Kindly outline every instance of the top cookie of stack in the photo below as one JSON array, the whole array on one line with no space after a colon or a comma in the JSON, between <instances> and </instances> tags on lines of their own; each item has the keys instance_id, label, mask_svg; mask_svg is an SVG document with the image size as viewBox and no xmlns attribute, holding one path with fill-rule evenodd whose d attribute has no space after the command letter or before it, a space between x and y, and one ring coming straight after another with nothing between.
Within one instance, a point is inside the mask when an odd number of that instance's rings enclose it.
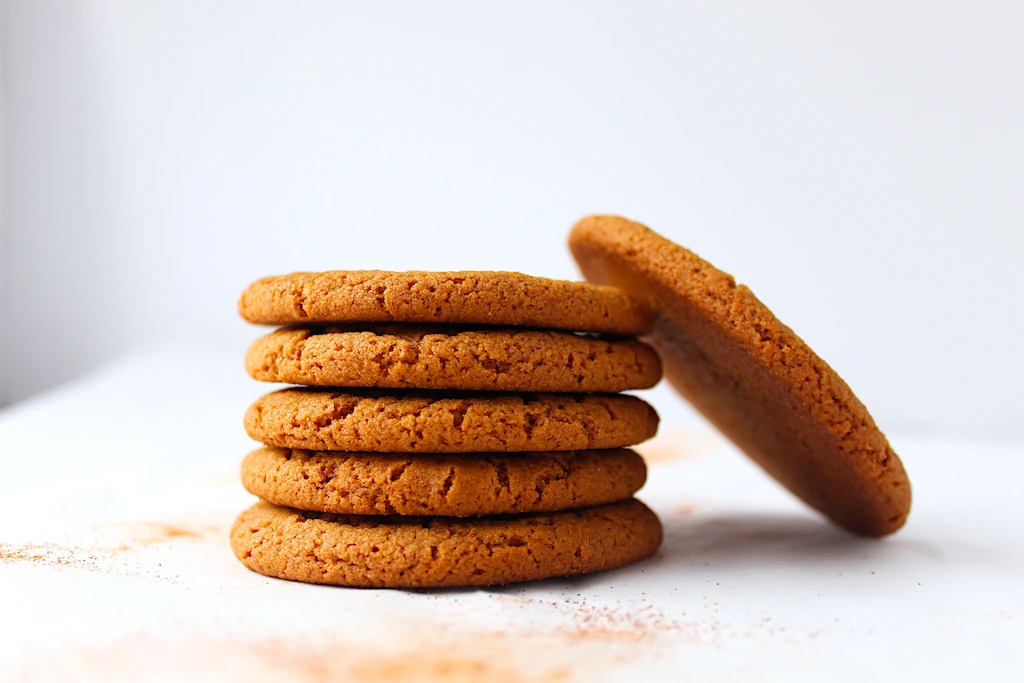
<instances>
[{"instance_id":1,"label":"top cookie of stack","mask_svg":"<svg viewBox=\"0 0 1024 683\"><path fill-rule=\"evenodd\" d=\"M248 567L273 576L316 582L379 586L480 585L582 573L619 566L652 554L662 537L657 517L631 496L643 485L647 471L640 456L624 448L653 437L659 419L647 402L617 392L653 387L661 377L661 360L652 348L632 336L651 332L653 315L618 288L499 272L418 272L338 271L267 277L248 286L238 305L242 317L252 323L286 325L258 339L247 352L246 369L257 380L304 385L273 392L257 400L245 414L248 434L267 446L247 456L242 467L243 485L265 501L239 517L231 539L237 555ZM428 561L407 563L408 549L390 551L393 539L428 523L454 542L451 562L434 547ZM306 569L297 565L303 525L316 522L321 544L325 533L344 545L346 557L314 558ZM531 539L506 551L513 554L498 562L488 533L504 544L508 534ZM310 522L294 510L334 516ZM365 557L351 555L363 542L371 549ZM570 536L582 545L560 547ZM546 548L553 553L547 560L536 554Z\"/></svg>"}]
</instances>

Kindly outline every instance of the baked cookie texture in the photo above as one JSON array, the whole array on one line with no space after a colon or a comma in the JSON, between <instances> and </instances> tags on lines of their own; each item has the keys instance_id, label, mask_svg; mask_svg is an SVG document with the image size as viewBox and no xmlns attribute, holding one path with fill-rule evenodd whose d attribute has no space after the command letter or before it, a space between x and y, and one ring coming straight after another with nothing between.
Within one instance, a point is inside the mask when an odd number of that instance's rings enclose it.
<instances>
[{"instance_id":1,"label":"baked cookie texture","mask_svg":"<svg viewBox=\"0 0 1024 683\"><path fill-rule=\"evenodd\" d=\"M587 280L619 287L646 303L658 315L650 341L659 350L669 383L756 462L802 500L848 530L868 536L884 536L903 526L911 506L911 487L903 465L866 409L838 374L762 304L749 289L689 251L637 223L613 216L593 216L580 221L572 230L568 244Z\"/></svg>"},{"instance_id":2,"label":"baked cookie texture","mask_svg":"<svg viewBox=\"0 0 1024 683\"><path fill-rule=\"evenodd\" d=\"M321 452L276 448L260 448L244 458L241 469L242 484L251 493L274 504L303 510L362 515L423 515L459 517L553 511L597 505L630 498L645 482L646 466L640 455L626 449L510 454L396 454Z\"/></svg>"},{"instance_id":3,"label":"baked cookie texture","mask_svg":"<svg viewBox=\"0 0 1024 683\"><path fill-rule=\"evenodd\" d=\"M662 527L657 517L641 502L632 500L571 511L467 520L439 517L364 517L300 511L260 502L241 514L231 530L231 545L235 554L246 567L268 576L311 583L359 587L399 588L491 585L581 574L615 568L651 556L662 542Z\"/></svg>"},{"instance_id":4,"label":"baked cookie texture","mask_svg":"<svg viewBox=\"0 0 1024 683\"><path fill-rule=\"evenodd\" d=\"M526 394L427 392L405 393L395 390L351 390L291 388L266 394L251 405L244 418L245 428L250 437L270 446L331 451L363 451L393 453L427 453L557 451L617 448L641 443L656 434L659 418L652 407L637 397L613 394Z\"/></svg>"},{"instance_id":5,"label":"baked cookie texture","mask_svg":"<svg viewBox=\"0 0 1024 683\"><path fill-rule=\"evenodd\" d=\"M318 322L361 322L448 323L532 327L632 335L649 332L653 323L651 312L620 290L586 283L553 280L511 272L428 272L333 271L318 273L303 272L264 278L250 285L241 296L238 307L241 316L249 322L276 325Z\"/></svg>"},{"instance_id":6,"label":"baked cookie texture","mask_svg":"<svg viewBox=\"0 0 1024 683\"><path fill-rule=\"evenodd\" d=\"M618 288L537 278L516 273L336 271L265 278L245 289L238 310L250 322L285 326L259 338L246 353L245 368L257 380L302 385L268 393L251 405L244 419L247 434L266 444L243 459L240 476L245 489L263 500L238 516L230 534L233 551L247 568L271 577L339 586L403 588L492 585L613 569L652 555L662 542L662 528L656 515L632 497L647 480L644 459L627 448L655 435L659 417L645 401L616 392L652 387L662 376L657 351L634 337L653 330L654 316L648 308Z\"/></svg>"},{"instance_id":7,"label":"baked cookie texture","mask_svg":"<svg viewBox=\"0 0 1024 683\"><path fill-rule=\"evenodd\" d=\"M650 346L633 339L607 339L554 331L506 329L475 329L407 325L287 327L258 338L246 354L246 370L257 380L319 386L434 389L480 391L566 392L615 392L652 387L661 377L661 365L657 354Z\"/></svg>"}]
</instances>

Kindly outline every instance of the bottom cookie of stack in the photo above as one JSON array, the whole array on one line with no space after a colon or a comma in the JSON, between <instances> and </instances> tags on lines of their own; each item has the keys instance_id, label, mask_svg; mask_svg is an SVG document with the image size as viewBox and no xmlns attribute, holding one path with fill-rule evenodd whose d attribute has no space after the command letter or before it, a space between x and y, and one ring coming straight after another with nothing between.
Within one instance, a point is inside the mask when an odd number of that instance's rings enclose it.
<instances>
[{"instance_id":1,"label":"bottom cookie of stack","mask_svg":"<svg viewBox=\"0 0 1024 683\"><path fill-rule=\"evenodd\" d=\"M651 556L662 541L662 527L656 515L636 498L619 502L559 512L473 518L362 516L300 511L261 501L241 514L231 530L231 545L237 557L247 568L268 576L311 583L358 587L394 588L483 586L582 574L616 568Z\"/></svg>"}]
</instances>

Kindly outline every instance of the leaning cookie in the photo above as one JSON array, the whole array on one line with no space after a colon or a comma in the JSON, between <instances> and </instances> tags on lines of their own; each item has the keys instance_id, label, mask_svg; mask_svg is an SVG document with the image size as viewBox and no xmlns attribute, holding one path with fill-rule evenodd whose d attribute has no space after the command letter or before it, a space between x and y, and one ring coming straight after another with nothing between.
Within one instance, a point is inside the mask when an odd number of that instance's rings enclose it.
<instances>
[{"instance_id":1,"label":"leaning cookie","mask_svg":"<svg viewBox=\"0 0 1024 683\"><path fill-rule=\"evenodd\" d=\"M241 316L249 322L279 325L298 323L381 322L477 324L531 327L620 334L642 334L650 331L654 320L649 310L618 289L586 283L554 280L510 272L430 272L330 271L319 273L298 273L264 278L250 285L242 295L238 307Z\"/></svg>"},{"instance_id":2,"label":"leaning cookie","mask_svg":"<svg viewBox=\"0 0 1024 683\"><path fill-rule=\"evenodd\" d=\"M655 435L659 418L652 407L637 397L614 394L514 394L492 393L464 394L421 391L410 393L388 390L290 388L270 393L258 399L245 414L245 429L251 437L269 446L334 451L364 451L394 453L428 453L558 451L616 448L638 444Z\"/></svg>"},{"instance_id":3,"label":"leaning cookie","mask_svg":"<svg viewBox=\"0 0 1024 683\"><path fill-rule=\"evenodd\" d=\"M594 216L577 223L570 236L570 248L585 276L592 281L619 286L651 306L660 317L650 340L661 354L670 383L753 460L805 502L849 530L869 536L883 536L902 527L912 504L910 484L902 463L866 409L842 378L742 284L692 253L639 224L614 216Z\"/></svg>"},{"instance_id":4,"label":"leaning cookie","mask_svg":"<svg viewBox=\"0 0 1024 683\"><path fill-rule=\"evenodd\" d=\"M459 517L553 511L597 505L627 499L643 486L646 476L645 462L637 453L624 449L512 454L396 454L321 452L263 447L247 455L240 470L243 486L251 493L269 502L297 509L346 514L371 515L430 515Z\"/></svg>"},{"instance_id":5,"label":"leaning cookie","mask_svg":"<svg viewBox=\"0 0 1024 683\"><path fill-rule=\"evenodd\" d=\"M399 517L380 518L304 512L260 502L238 516L231 531L231 546L237 558L249 569L271 577L311 583L358 587L396 588L481 586L584 574L621 567L653 555L662 541L662 527L656 515L636 499L566 512L474 519Z\"/></svg>"},{"instance_id":6,"label":"leaning cookie","mask_svg":"<svg viewBox=\"0 0 1024 683\"><path fill-rule=\"evenodd\" d=\"M279 329L255 341L246 354L246 369L257 380L316 386L432 389L482 391L561 392L615 392L652 387L661 377L661 363L654 349L634 339L606 339L563 332L507 329L476 329L407 325L292 327Z\"/></svg>"}]
</instances>

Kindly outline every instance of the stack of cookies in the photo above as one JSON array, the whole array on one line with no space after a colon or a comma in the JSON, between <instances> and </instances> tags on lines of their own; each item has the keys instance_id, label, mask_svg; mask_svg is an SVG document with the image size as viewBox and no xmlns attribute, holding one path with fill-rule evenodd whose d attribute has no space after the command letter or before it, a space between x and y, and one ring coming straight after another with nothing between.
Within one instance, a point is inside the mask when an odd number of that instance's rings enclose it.
<instances>
[{"instance_id":1,"label":"stack of cookies","mask_svg":"<svg viewBox=\"0 0 1024 683\"><path fill-rule=\"evenodd\" d=\"M514 273L336 271L265 278L247 288L238 306L242 317L256 324L286 325L254 342L245 359L248 372L258 380L300 385L266 394L250 407L244 421L249 435L266 445L247 456L242 465L243 486L263 500L239 516L230 535L235 554L248 568L269 576L314 583L369 587L413 587L485 585L581 574L618 567L652 555L662 540L659 519L633 496L647 478L643 459L627 448L655 435L658 415L643 400L617 392L651 387L661 378L661 363L654 349L632 337L652 330L652 313L616 287L548 280Z\"/></svg>"}]
</instances>

